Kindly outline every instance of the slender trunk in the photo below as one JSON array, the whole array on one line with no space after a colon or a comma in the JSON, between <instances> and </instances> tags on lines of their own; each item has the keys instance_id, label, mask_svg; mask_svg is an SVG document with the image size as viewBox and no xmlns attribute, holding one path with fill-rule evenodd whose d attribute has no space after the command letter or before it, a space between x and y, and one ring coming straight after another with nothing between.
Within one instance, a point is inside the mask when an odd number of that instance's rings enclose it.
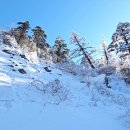
<instances>
[{"instance_id":1,"label":"slender trunk","mask_svg":"<svg viewBox=\"0 0 130 130\"><path fill-rule=\"evenodd\" d=\"M104 52L107 64L108 66L108 59L109 61L108 56L106 50L104 48Z\"/></svg>"},{"instance_id":2,"label":"slender trunk","mask_svg":"<svg viewBox=\"0 0 130 130\"><path fill-rule=\"evenodd\" d=\"M130 46L128 49L129 53L130 56Z\"/></svg>"},{"instance_id":3,"label":"slender trunk","mask_svg":"<svg viewBox=\"0 0 130 130\"><path fill-rule=\"evenodd\" d=\"M79 41L78 41L76 36L74 36L74 40L75 39L77 43L80 48L80 49L83 53L85 57L88 61L91 67L91 68L95 69L95 68L89 57L86 53L84 49L80 44Z\"/></svg>"}]
</instances>

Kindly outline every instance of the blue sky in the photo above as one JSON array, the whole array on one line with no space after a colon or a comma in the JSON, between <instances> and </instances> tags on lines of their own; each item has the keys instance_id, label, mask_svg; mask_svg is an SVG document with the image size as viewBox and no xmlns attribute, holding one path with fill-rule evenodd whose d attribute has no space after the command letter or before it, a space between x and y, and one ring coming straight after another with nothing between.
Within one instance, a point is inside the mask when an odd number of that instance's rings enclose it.
<instances>
[{"instance_id":1,"label":"blue sky","mask_svg":"<svg viewBox=\"0 0 130 130\"><path fill-rule=\"evenodd\" d=\"M0 23L0 27L7 30L10 26L15 25L17 22L22 21L26 21L26 20L30 21L31 25L32 28L38 25L42 27L46 32L48 37L47 40L52 46L54 42L54 41L57 36L61 36L67 43L69 42L69 38L72 31L75 31L79 33L86 38L89 43L96 46L99 46L101 39L102 35L105 35L108 42L109 44L111 41L111 37L115 30L118 23L121 22L130 22L130 0L20 0L22 1L14 0L0 0L0 16L1 18Z\"/></svg>"}]
</instances>

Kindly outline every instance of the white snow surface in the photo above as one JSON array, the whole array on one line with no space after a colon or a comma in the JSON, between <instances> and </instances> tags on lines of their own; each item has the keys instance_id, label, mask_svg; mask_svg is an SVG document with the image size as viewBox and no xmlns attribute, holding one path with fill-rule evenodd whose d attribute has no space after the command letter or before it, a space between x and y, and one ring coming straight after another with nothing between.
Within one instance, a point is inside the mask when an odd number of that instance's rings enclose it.
<instances>
[{"instance_id":1,"label":"white snow surface","mask_svg":"<svg viewBox=\"0 0 130 130\"><path fill-rule=\"evenodd\" d=\"M106 88L103 83L104 79L104 75L97 75L96 77L90 76L83 77L78 75L74 75L58 68L57 65L47 64L44 62L30 63L27 59L21 58L18 54L14 55L3 52L2 50L6 49L9 50L9 47L3 46L5 45L0 45L0 130L130 130L130 86L124 83L122 79L116 75L109 76L111 88ZM51 87L47 87L50 85L51 86L53 82L57 80L57 78L61 86L57 93L52 93ZM24 74L20 73L17 69L23 69L27 72ZM47 72L43 67L47 67L52 72ZM65 100L61 99L65 97Z\"/></svg>"}]
</instances>

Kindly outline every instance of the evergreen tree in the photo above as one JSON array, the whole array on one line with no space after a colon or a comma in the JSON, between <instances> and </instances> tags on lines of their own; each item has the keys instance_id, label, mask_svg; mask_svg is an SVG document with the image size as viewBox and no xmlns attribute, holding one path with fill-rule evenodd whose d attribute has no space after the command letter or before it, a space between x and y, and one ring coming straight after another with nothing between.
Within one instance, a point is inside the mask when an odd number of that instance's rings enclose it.
<instances>
[{"instance_id":1,"label":"evergreen tree","mask_svg":"<svg viewBox=\"0 0 130 130\"><path fill-rule=\"evenodd\" d=\"M125 56L127 52L127 55L130 55L130 23L126 22L128 23L119 23L117 27L116 31L112 36L112 41L108 48L109 51L116 51L116 53L120 53L118 52L124 53L125 51L125 53L124 57Z\"/></svg>"},{"instance_id":2,"label":"evergreen tree","mask_svg":"<svg viewBox=\"0 0 130 130\"><path fill-rule=\"evenodd\" d=\"M23 45L23 44L27 44L28 42L28 38L27 33L30 27L30 25L28 21L24 22L19 22L16 24L20 25L16 28L11 28L9 32L10 34L10 35L14 36L18 44Z\"/></svg>"},{"instance_id":3,"label":"evergreen tree","mask_svg":"<svg viewBox=\"0 0 130 130\"><path fill-rule=\"evenodd\" d=\"M24 22L19 22L16 24L20 25L16 28L17 34L18 32L18 37L16 39L19 44L21 40L27 37L26 36L26 35L30 27L30 25L28 21Z\"/></svg>"},{"instance_id":4,"label":"evergreen tree","mask_svg":"<svg viewBox=\"0 0 130 130\"><path fill-rule=\"evenodd\" d=\"M59 62L63 60L66 60L69 52L69 48L68 50L67 45L64 40L61 39L63 38L57 37L55 41L55 44L53 48L53 58L54 62Z\"/></svg>"},{"instance_id":5,"label":"evergreen tree","mask_svg":"<svg viewBox=\"0 0 130 130\"><path fill-rule=\"evenodd\" d=\"M32 29L33 33L34 42L36 43L37 49L37 56L39 57L42 55L39 53L42 53L38 51L39 49L45 51L46 51L46 47L48 47L48 44L46 42L47 35L46 35L44 30L39 26L36 26L35 29Z\"/></svg>"}]
</instances>

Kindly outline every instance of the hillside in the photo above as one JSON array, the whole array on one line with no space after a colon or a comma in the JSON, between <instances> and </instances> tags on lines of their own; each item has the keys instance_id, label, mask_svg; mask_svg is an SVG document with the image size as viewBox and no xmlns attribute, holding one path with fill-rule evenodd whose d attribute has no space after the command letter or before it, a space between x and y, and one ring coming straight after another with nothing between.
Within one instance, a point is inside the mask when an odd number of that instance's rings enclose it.
<instances>
[{"instance_id":1,"label":"hillside","mask_svg":"<svg viewBox=\"0 0 130 130\"><path fill-rule=\"evenodd\" d=\"M130 129L130 86L127 84L116 74L109 76L111 88L107 88L104 84L104 75L102 74L100 75L96 74L91 70L80 68L78 71L79 66L74 65L70 63L53 64L49 64L44 61L39 61L33 62L29 59L27 55L25 56L21 50L12 46L10 47L1 43L0 48L0 129L3 130L126 130Z\"/></svg>"}]
</instances>

